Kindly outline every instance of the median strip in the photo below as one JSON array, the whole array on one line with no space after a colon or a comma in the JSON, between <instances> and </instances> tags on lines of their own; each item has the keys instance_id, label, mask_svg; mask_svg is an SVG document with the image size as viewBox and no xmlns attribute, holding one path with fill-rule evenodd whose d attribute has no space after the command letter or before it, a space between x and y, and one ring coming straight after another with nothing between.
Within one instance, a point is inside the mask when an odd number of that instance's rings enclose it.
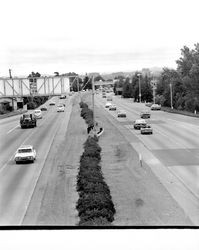
<instances>
[{"instance_id":1,"label":"median strip","mask_svg":"<svg viewBox=\"0 0 199 250\"><path fill-rule=\"evenodd\" d=\"M105 226L109 225L113 222L114 218L115 210L109 188L105 181L102 173L100 164L101 158L101 148L98 144L98 140L97 136L89 136L84 144L84 151L80 159L80 163L79 172L77 178L77 190L79 194L79 198L76 206L80 220L79 222L79 226ZM88 126L93 125L93 115L92 110L89 109L87 104L81 102L80 107L82 108L81 112L81 116L85 119Z\"/></svg>"}]
</instances>

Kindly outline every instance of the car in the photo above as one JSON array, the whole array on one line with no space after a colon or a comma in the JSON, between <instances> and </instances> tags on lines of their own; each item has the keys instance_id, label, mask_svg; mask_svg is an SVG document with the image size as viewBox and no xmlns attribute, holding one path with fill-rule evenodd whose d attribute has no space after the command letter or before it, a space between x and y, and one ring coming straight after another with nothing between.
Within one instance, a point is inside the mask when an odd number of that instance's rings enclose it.
<instances>
[{"instance_id":1,"label":"car","mask_svg":"<svg viewBox=\"0 0 199 250\"><path fill-rule=\"evenodd\" d=\"M144 106L151 107L152 105L152 103L148 102L144 104L146 105Z\"/></svg>"},{"instance_id":2,"label":"car","mask_svg":"<svg viewBox=\"0 0 199 250\"><path fill-rule=\"evenodd\" d=\"M47 106L43 106L39 109L42 111L47 111Z\"/></svg>"},{"instance_id":3,"label":"car","mask_svg":"<svg viewBox=\"0 0 199 250\"><path fill-rule=\"evenodd\" d=\"M112 97L107 97L107 101L112 101Z\"/></svg>"},{"instance_id":4,"label":"car","mask_svg":"<svg viewBox=\"0 0 199 250\"><path fill-rule=\"evenodd\" d=\"M117 109L116 106L117 105L111 105L109 108L110 111L115 111Z\"/></svg>"},{"instance_id":5,"label":"car","mask_svg":"<svg viewBox=\"0 0 199 250\"><path fill-rule=\"evenodd\" d=\"M65 108L63 105L64 104L58 104L57 108L57 112L64 112Z\"/></svg>"},{"instance_id":6,"label":"car","mask_svg":"<svg viewBox=\"0 0 199 250\"><path fill-rule=\"evenodd\" d=\"M55 103L56 102L52 101L48 104L52 106L53 105L55 105Z\"/></svg>"},{"instance_id":7,"label":"car","mask_svg":"<svg viewBox=\"0 0 199 250\"><path fill-rule=\"evenodd\" d=\"M141 129L141 127L146 127L146 125L147 125L145 120L143 119L137 119L136 121L135 119L134 125L134 129Z\"/></svg>"},{"instance_id":8,"label":"car","mask_svg":"<svg viewBox=\"0 0 199 250\"><path fill-rule=\"evenodd\" d=\"M108 102L105 104L105 108L109 108L112 104Z\"/></svg>"},{"instance_id":9,"label":"car","mask_svg":"<svg viewBox=\"0 0 199 250\"><path fill-rule=\"evenodd\" d=\"M151 107L151 110L161 110L161 105L157 104L153 104Z\"/></svg>"},{"instance_id":10,"label":"car","mask_svg":"<svg viewBox=\"0 0 199 250\"><path fill-rule=\"evenodd\" d=\"M140 117L144 119L150 118L151 115L149 111L145 110L141 112Z\"/></svg>"},{"instance_id":11,"label":"car","mask_svg":"<svg viewBox=\"0 0 199 250\"><path fill-rule=\"evenodd\" d=\"M19 147L16 152L14 158L14 159L16 163L16 164L20 162L30 162L34 163L34 162L36 159L36 151L32 145L24 145L20 147Z\"/></svg>"},{"instance_id":12,"label":"car","mask_svg":"<svg viewBox=\"0 0 199 250\"><path fill-rule=\"evenodd\" d=\"M20 118L20 125L22 129L25 128L33 128L37 126L37 120L34 114L32 113L25 113L27 114L23 114Z\"/></svg>"},{"instance_id":13,"label":"car","mask_svg":"<svg viewBox=\"0 0 199 250\"><path fill-rule=\"evenodd\" d=\"M66 95L62 95L58 98L61 99L66 99Z\"/></svg>"},{"instance_id":14,"label":"car","mask_svg":"<svg viewBox=\"0 0 199 250\"><path fill-rule=\"evenodd\" d=\"M122 110L119 110L117 114L117 117L126 117L126 112Z\"/></svg>"},{"instance_id":15,"label":"car","mask_svg":"<svg viewBox=\"0 0 199 250\"><path fill-rule=\"evenodd\" d=\"M141 129L141 134L153 134L153 130L151 126L149 125L144 126L146 127L141 127L141 128L140 131Z\"/></svg>"},{"instance_id":16,"label":"car","mask_svg":"<svg viewBox=\"0 0 199 250\"><path fill-rule=\"evenodd\" d=\"M42 114L41 110L37 109L39 110L35 110L34 113L36 119L41 119L42 118Z\"/></svg>"}]
</instances>

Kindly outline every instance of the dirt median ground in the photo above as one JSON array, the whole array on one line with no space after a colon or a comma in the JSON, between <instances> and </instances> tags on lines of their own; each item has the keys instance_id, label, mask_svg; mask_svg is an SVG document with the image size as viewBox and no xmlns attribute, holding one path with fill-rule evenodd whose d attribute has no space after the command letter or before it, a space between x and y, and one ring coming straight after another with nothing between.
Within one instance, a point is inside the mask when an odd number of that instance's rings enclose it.
<instances>
[{"instance_id":1,"label":"dirt median ground","mask_svg":"<svg viewBox=\"0 0 199 250\"><path fill-rule=\"evenodd\" d=\"M86 125L84 120L80 116L79 98L75 98L73 102L68 128L66 130L66 124L63 124L62 129L60 128L53 143L35 190L24 220L23 225L56 225L73 226L77 225L79 220L76 209L76 203L78 199L78 194L76 191L76 178L78 170L80 157L83 151L83 144L87 137Z\"/></svg>"},{"instance_id":2,"label":"dirt median ground","mask_svg":"<svg viewBox=\"0 0 199 250\"><path fill-rule=\"evenodd\" d=\"M163 226L192 225L192 223L181 208L164 187L145 163L143 163L141 167L138 155L129 143L138 140L135 136L110 115L101 107L98 104L95 110L96 116L96 120L102 124L105 130L103 134L100 138L99 143L102 148L102 170L107 183L109 186L116 210L115 221L111 224L121 226Z\"/></svg>"}]
</instances>

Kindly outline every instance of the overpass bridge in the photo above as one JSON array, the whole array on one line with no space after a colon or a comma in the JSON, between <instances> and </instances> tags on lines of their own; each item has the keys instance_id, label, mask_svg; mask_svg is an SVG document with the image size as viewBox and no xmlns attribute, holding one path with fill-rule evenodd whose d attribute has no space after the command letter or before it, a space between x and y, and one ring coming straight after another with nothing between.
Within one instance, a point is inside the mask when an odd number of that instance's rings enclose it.
<instances>
[{"instance_id":1,"label":"overpass bridge","mask_svg":"<svg viewBox=\"0 0 199 250\"><path fill-rule=\"evenodd\" d=\"M26 78L0 78L0 98L4 98L6 97L11 98L16 97L39 96L59 95L64 94L70 92L70 86L69 77L67 76L48 76L48 77Z\"/></svg>"}]
</instances>

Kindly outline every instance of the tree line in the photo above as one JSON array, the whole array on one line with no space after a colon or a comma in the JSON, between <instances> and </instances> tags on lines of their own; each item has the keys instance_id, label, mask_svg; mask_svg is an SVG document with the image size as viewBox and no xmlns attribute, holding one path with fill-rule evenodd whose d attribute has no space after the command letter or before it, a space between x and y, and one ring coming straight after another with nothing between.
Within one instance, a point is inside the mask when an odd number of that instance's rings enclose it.
<instances>
[{"instance_id":1,"label":"tree line","mask_svg":"<svg viewBox=\"0 0 199 250\"><path fill-rule=\"evenodd\" d=\"M156 102L164 106L171 107L171 89L172 91L172 100L173 108L180 110L184 110L193 112L195 111L199 111L199 43L194 45L194 49L191 49L185 46L181 49L181 57L176 61L177 67L176 69L172 69L165 67L162 71L160 75L156 79L157 83L156 94ZM125 98L134 98L134 102L139 100L139 77L140 77L140 81L142 97L142 101L151 102L153 99L153 92L151 84L152 76L138 76L138 72L136 72L131 78L120 76L115 79L114 93L117 94L117 88L122 86L122 96Z\"/></svg>"}]
</instances>

